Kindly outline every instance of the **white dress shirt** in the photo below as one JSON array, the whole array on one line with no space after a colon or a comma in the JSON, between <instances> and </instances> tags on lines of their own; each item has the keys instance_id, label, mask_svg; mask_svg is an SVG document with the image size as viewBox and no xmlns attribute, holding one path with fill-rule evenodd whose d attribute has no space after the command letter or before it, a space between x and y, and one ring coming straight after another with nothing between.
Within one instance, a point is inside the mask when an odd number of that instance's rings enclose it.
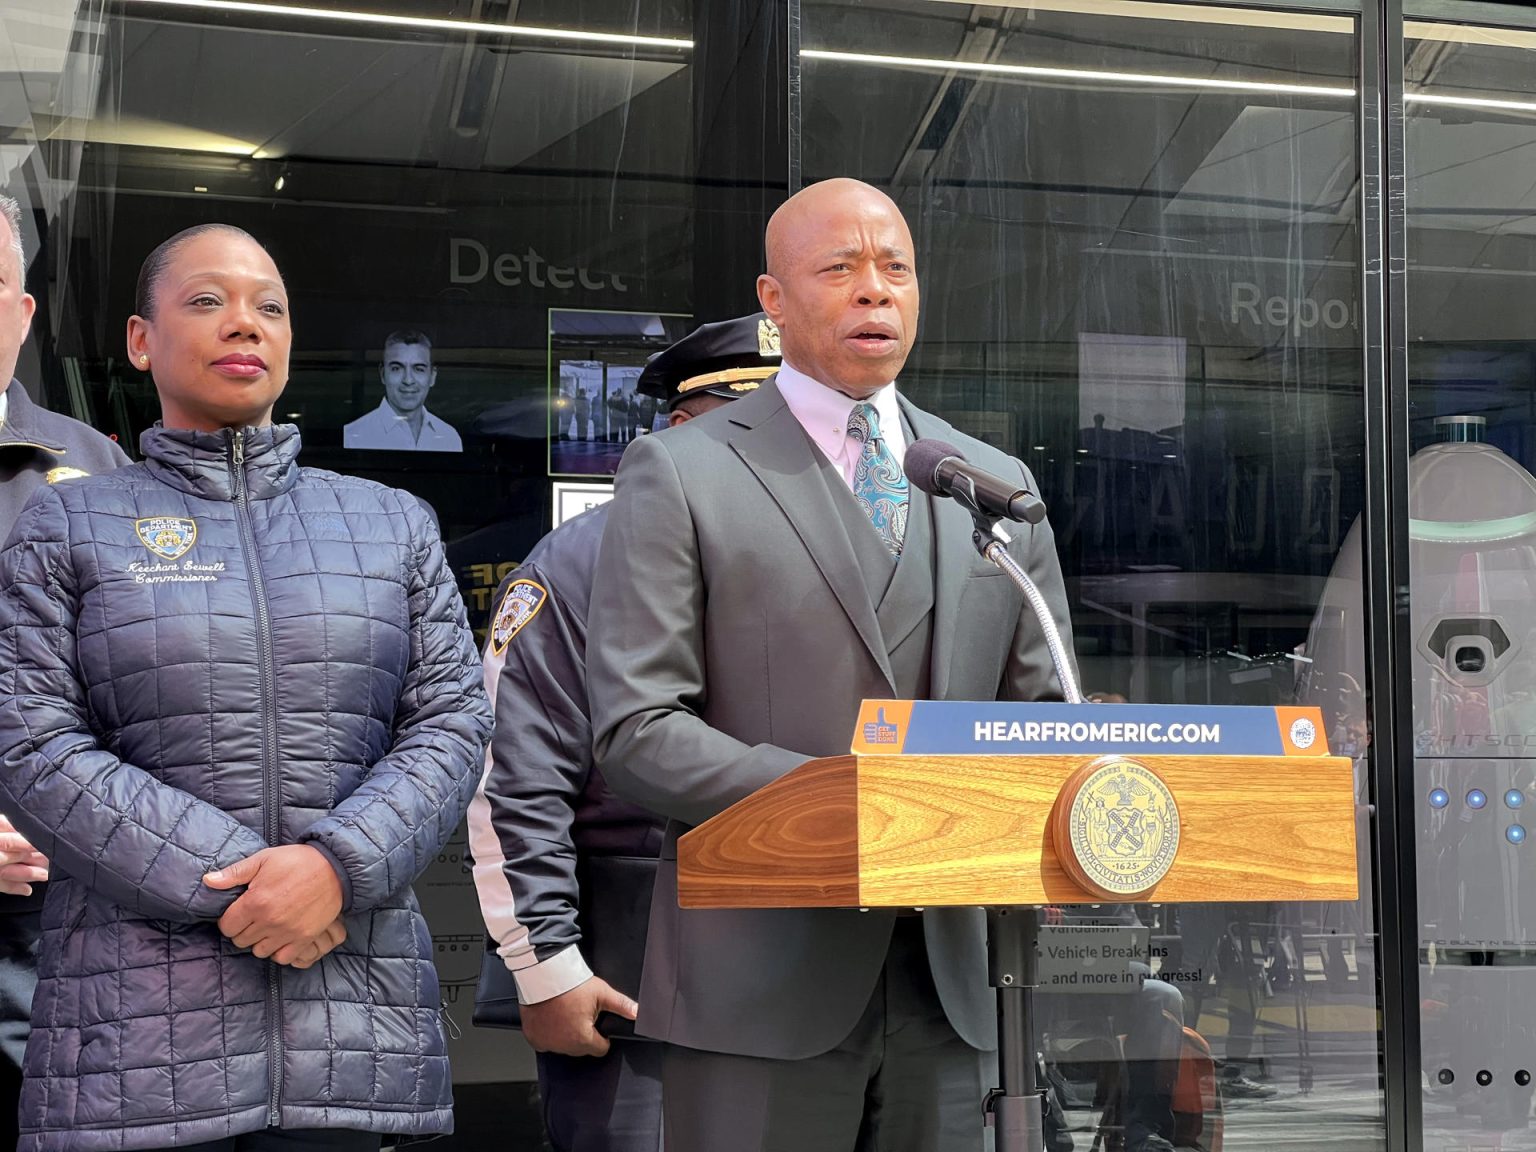
<instances>
[{"instance_id":1,"label":"white dress shirt","mask_svg":"<svg viewBox=\"0 0 1536 1152\"><path fill-rule=\"evenodd\" d=\"M791 412L826 458L838 469L851 490L858 461L862 451L862 442L849 436L847 429L849 418L856 403L867 402L874 404L882 438L899 466L903 463L906 444L894 382L883 386L863 402L820 383L783 361L777 375L777 386Z\"/></svg>"},{"instance_id":2,"label":"white dress shirt","mask_svg":"<svg viewBox=\"0 0 1536 1152\"><path fill-rule=\"evenodd\" d=\"M461 438L453 427L425 410L419 436L413 436L409 420L395 412L386 399L374 410L347 424L344 429L344 448L355 449L462 452Z\"/></svg>"}]
</instances>

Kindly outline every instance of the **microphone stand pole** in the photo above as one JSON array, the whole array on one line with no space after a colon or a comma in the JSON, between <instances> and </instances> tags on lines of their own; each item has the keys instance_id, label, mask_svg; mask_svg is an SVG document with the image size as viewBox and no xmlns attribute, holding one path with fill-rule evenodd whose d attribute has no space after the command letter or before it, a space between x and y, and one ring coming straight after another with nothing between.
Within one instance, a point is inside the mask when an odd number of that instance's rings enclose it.
<instances>
[{"instance_id":1,"label":"microphone stand pole","mask_svg":"<svg viewBox=\"0 0 1536 1152\"><path fill-rule=\"evenodd\" d=\"M992 1089L985 1101L986 1124L994 1128L996 1152L1044 1152L1044 1094L1036 1078L1033 997L1037 984L1038 907L995 907L987 910L989 983L997 991L1000 1087ZM1066 701L1075 704L1084 702L1062 639L1041 592L1005 548L1010 539L1000 520L971 510L975 524L972 540L979 553L1007 574L1026 597L1040 625Z\"/></svg>"},{"instance_id":2,"label":"microphone stand pole","mask_svg":"<svg viewBox=\"0 0 1536 1152\"><path fill-rule=\"evenodd\" d=\"M1061 685L1065 701L1072 704L1084 703L1074 672L1059 631L1042 594L1024 570L1006 549L1010 539L1001 519L991 518L973 511L974 530L972 540L979 553L1009 576L1028 601L1042 629L1053 665Z\"/></svg>"}]
</instances>

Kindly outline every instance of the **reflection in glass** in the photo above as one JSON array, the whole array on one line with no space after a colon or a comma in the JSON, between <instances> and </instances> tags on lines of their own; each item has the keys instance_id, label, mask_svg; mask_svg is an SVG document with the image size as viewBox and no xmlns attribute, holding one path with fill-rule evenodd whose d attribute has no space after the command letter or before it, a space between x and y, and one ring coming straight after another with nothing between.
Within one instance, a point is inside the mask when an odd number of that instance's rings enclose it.
<instances>
[{"instance_id":1,"label":"reflection in glass","mask_svg":"<svg viewBox=\"0 0 1536 1152\"><path fill-rule=\"evenodd\" d=\"M199 222L224 221L247 229L269 247L287 276L295 335L291 380L276 417L302 427L305 463L408 489L435 512L473 624L484 624L493 590L551 524L551 400L549 315L552 308L689 314L693 309L692 0L547 0L303 2L264 12L247 3L0 2L0 189L21 198L40 258L32 278L42 302L21 371L48 403L117 434L129 451L158 413L149 380L123 358L123 333L139 264L153 242ZM446 1010L459 1026L450 1047L460 1083L533 1078L533 1057L512 1034L468 1028L486 933L468 878L461 833L416 885L431 924ZM542 1127L530 1091L501 1092L494 1101L495 1140L533 1147ZM485 1119L461 1105L459 1130L472 1134Z\"/></svg>"},{"instance_id":2,"label":"reflection in glass","mask_svg":"<svg viewBox=\"0 0 1536 1152\"><path fill-rule=\"evenodd\" d=\"M924 303L921 336L900 385L917 402L1026 461L1048 505L1069 586L1083 689L1141 702L1275 705L1348 699L1329 711L1332 750L1355 757L1362 800L1369 774L1359 688L1339 689L1365 659L1358 579L1334 572L1362 499L1362 426L1355 21L1345 16L1136 4L962 5L925 0L806 0L803 6L803 161L806 180L851 174L888 190L914 225ZM1097 909L1104 931L1141 930L1159 1001L1062 991L1041 996L1042 1040L1061 1117L1050 1123L1081 1146L1270 1148L1319 1140L1362 1150L1383 1147L1371 878L1362 873L1363 901L1323 906L1230 905ZM1211 1092L1178 1092L1177 1074L1211 1060ZM1062 931L1085 931L1086 911L1064 910ZM1370 858L1362 803L1361 863Z\"/></svg>"},{"instance_id":3,"label":"reflection in glass","mask_svg":"<svg viewBox=\"0 0 1536 1152\"><path fill-rule=\"evenodd\" d=\"M1536 891L1523 809L1536 784L1536 488L1532 401L1536 386L1533 164L1536 151L1536 34L1522 30L1410 22L1405 50L1410 422L1410 550L1414 760L1422 1045L1426 1150L1492 1146L1533 1150L1531 1069L1536 1068ZM1510 9L1512 24L1529 15Z\"/></svg>"}]
</instances>

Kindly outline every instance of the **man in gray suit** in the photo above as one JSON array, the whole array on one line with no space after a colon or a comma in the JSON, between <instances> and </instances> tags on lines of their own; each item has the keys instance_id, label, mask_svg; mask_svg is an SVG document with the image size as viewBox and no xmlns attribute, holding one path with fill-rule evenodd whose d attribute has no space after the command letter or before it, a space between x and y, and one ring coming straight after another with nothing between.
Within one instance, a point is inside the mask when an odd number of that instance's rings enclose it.
<instances>
[{"instance_id":1,"label":"man in gray suit","mask_svg":"<svg viewBox=\"0 0 1536 1152\"><path fill-rule=\"evenodd\" d=\"M922 436L949 440L978 465L1035 487L1026 467L900 398L895 387L916 331L918 292L911 234L896 205L878 189L847 179L812 185L785 203L769 222L759 300L782 334L782 370L754 393L685 425L634 441L623 459L596 575L587 650L596 764L617 792L668 817L639 1000L639 1031L665 1041L663 1088L668 1152L967 1152L982 1149L981 1098L991 1085L997 1016L986 970L984 915L973 909L931 909L919 914L877 910L681 911L676 900L676 837L812 757L846 753L862 698L1060 699L1039 628L1010 580L974 553L968 513L909 488L900 467L905 445ZM1042 589L1065 633L1065 594L1048 524L1016 530L1012 551Z\"/></svg>"}]
</instances>

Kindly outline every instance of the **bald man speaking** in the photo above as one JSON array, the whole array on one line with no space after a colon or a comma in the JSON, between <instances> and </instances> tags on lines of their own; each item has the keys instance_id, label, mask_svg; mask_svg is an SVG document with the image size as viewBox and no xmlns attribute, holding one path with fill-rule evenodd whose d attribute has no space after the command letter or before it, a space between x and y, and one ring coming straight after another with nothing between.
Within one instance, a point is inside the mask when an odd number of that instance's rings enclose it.
<instances>
[{"instance_id":1,"label":"bald man speaking","mask_svg":"<svg viewBox=\"0 0 1536 1152\"><path fill-rule=\"evenodd\" d=\"M769 222L759 300L782 334L782 369L754 393L678 428L633 442L622 464L595 580L588 657L596 762L615 791L668 817L639 1000L639 1031L664 1041L663 1106L667 1152L967 1152L984 1148L980 1101L991 1084L997 1009L987 981L984 915L975 909L935 909L903 915L881 910L683 911L676 900L676 837L813 757L847 753L862 698L1059 700L1060 693L1039 628L1012 583L973 552L970 515L951 501L933 501L908 484L901 465L906 444L930 436L955 444L975 464L1035 488L1024 464L961 433L902 397L897 383L914 341L920 299L912 238L898 207L878 189L843 178L813 185L787 201ZM1012 548L1066 626L1065 597L1050 528L1018 528Z\"/></svg>"}]
</instances>

